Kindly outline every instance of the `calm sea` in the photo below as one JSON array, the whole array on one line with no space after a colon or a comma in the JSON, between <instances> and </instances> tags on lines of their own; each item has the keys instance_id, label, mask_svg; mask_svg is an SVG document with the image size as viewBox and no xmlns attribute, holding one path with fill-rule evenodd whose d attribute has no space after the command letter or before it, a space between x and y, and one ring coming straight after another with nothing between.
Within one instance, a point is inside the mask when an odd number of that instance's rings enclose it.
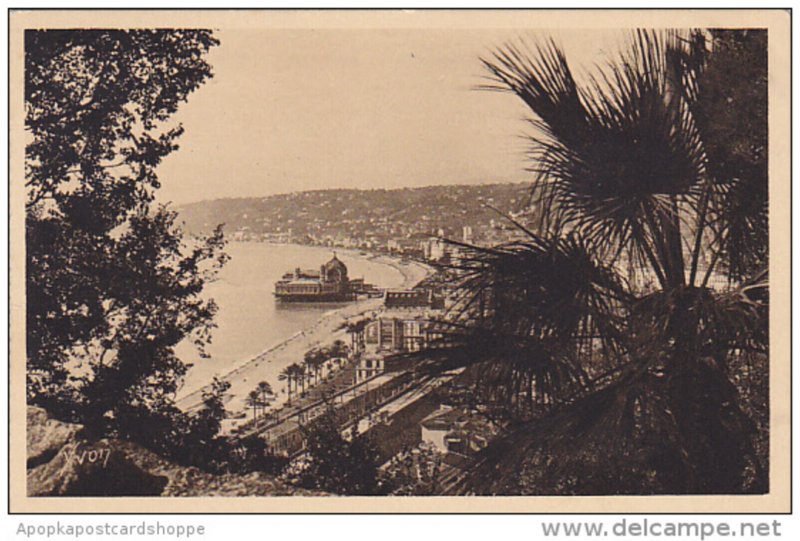
<instances>
[{"instance_id":1,"label":"calm sea","mask_svg":"<svg viewBox=\"0 0 800 541\"><path fill-rule=\"evenodd\" d=\"M188 373L179 397L209 382L214 374L223 375L239 364L300 331L311 326L325 313L345 305L333 303L313 304L295 304L277 303L273 297L274 284L284 273L297 267L315 269L332 257L333 252L327 248L240 242L228 244L225 251L232 257L220 274L217 281L206 287L206 296L214 299L219 306L212 342L206 349L212 358L202 359L190 344L184 342L176 349L181 359L194 365ZM348 253L337 252L337 257L346 264L351 278L364 278L366 282L389 288L400 287L403 282L402 274L391 266Z\"/></svg>"}]
</instances>

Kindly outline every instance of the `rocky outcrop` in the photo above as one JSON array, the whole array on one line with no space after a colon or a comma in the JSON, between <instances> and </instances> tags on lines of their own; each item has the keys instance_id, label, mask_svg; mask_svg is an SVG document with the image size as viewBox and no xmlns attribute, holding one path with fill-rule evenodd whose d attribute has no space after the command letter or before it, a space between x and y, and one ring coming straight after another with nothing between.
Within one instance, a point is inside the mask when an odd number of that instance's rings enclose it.
<instances>
[{"instance_id":1,"label":"rocky outcrop","mask_svg":"<svg viewBox=\"0 0 800 541\"><path fill-rule=\"evenodd\" d=\"M44 409L30 406L27 410L27 438L26 442L27 452L27 465L28 469L50 461L66 444L74 439L81 427L77 425L63 423L50 419Z\"/></svg>"},{"instance_id":2,"label":"rocky outcrop","mask_svg":"<svg viewBox=\"0 0 800 541\"><path fill-rule=\"evenodd\" d=\"M28 456L27 491L29 496L240 496L305 495L312 494L287 485L264 473L213 475L193 467L179 466L134 443L112 439L90 440L82 436L82 426L57 421L49 418L43 409L29 406L27 416L27 446Z\"/></svg>"},{"instance_id":3,"label":"rocky outcrop","mask_svg":"<svg viewBox=\"0 0 800 541\"><path fill-rule=\"evenodd\" d=\"M146 456L152 453L127 442L105 439L94 441L88 441L81 438L78 426L72 438L62 443L58 449L49 449L45 455L53 456L50 460L28 469L27 478L27 487L29 496L116 496L120 495L139 496L154 496L161 495L169 483L167 469L150 470L142 465L143 459L152 462L156 460ZM76 426L64 424L65 427Z\"/></svg>"}]
</instances>

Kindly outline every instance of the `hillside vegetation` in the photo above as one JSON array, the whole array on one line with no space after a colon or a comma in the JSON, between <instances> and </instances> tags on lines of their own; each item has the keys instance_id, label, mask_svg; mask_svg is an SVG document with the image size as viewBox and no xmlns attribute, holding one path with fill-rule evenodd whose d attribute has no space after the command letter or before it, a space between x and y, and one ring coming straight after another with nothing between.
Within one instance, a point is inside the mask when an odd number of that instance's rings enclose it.
<instances>
[{"instance_id":1,"label":"hillside vegetation","mask_svg":"<svg viewBox=\"0 0 800 541\"><path fill-rule=\"evenodd\" d=\"M454 185L388 190L383 189L367 190L341 189L300 192L257 198L230 198L199 202L179 207L180 214L187 230L193 234L208 233L219 223L225 223L225 232L243 231L256 235L286 233L290 231L295 239L344 236L362 238L370 237L428 235L441 229L448 235L459 235L463 226L477 227L502 220L489 206L500 209L504 212L518 212L527 206L529 197L527 184Z\"/></svg>"}]
</instances>

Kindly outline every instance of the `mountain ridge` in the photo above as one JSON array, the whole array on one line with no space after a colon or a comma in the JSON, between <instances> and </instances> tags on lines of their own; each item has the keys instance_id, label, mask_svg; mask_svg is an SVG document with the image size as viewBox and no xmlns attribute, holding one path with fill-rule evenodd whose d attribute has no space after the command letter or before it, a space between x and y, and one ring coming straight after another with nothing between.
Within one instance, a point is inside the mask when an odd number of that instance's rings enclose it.
<instances>
[{"instance_id":1,"label":"mountain ridge","mask_svg":"<svg viewBox=\"0 0 800 541\"><path fill-rule=\"evenodd\" d=\"M493 208L505 213L518 213L530 207L529 183L510 182L504 183L437 185L389 189L383 188L366 189L342 188L302 191L258 197L228 197L185 204L176 208L189 233L204 234L221 222L226 232L250 238L262 238L277 235L287 235L296 241L316 243L326 239L371 239L381 242L386 239L432 235L441 232L448 236L461 235L464 227L469 227L478 232L492 227L503 218Z\"/></svg>"}]
</instances>

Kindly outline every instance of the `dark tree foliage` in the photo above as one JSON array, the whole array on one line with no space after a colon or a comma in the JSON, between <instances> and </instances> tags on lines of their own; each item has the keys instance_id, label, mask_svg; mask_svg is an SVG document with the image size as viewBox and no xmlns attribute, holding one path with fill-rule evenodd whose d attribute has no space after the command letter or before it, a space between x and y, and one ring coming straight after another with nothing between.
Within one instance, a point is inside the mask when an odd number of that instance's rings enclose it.
<instances>
[{"instance_id":1,"label":"dark tree foliage","mask_svg":"<svg viewBox=\"0 0 800 541\"><path fill-rule=\"evenodd\" d=\"M766 34L759 31L664 33L636 32L624 53L582 85L577 82L561 49L553 43L532 48L522 43L510 43L485 62L492 89L514 93L530 109L535 133L530 136L534 202L542 212L540 224L517 224L529 237L517 243L489 248L463 246L465 257L454 265L459 274L459 295L449 319L441 324L441 348L425 353L436 370L463 366L476 373L488 400L504 404L515 421L508 435L486 449L461 491L485 493L735 493L767 491L765 455L749 404L762 387L748 387L767 371L768 329L766 126ZM710 280L722 273L728 288L711 288ZM746 378L740 378L743 355L750 359Z\"/></svg>"},{"instance_id":2,"label":"dark tree foliage","mask_svg":"<svg viewBox=\"0 0 800 541\"><path fill-rule=\"evenodd\" d=\"M207 30L29 30L25 32L26 178L27 349L29 402L42 405L59 418L82 423L97 433L135 439L161 450L179 445L190 431L206 442L218 430L219 404L207 403L207 408L197 419L182 415L173 404L173 395L188 367L175 356L175 345L188 338L200 348L209 341L216 306L199 295L225 260L221 231L193 241L184 238L173 211L153 201L159 185L155 169L164 157L178 148L177 141L183 129L167 122L183 101L212 75L204 56L218 41Z\"/></svg>"},{"instance_id":3,"label":"dark tree foliage","mask_svg":"<svg viewBox=\"0 0 800 541\"><path fill-rule=\"evenodd\" d=\"M345 438L342 434L335 410L331 407L308 426L304 428L306 460L301 469L295 476L294 482L303 488L318 489L335 494L352 495L375 495L381 492L378 480L379 455L377 449L367 437L358 435L356 428L351 429L350 438Z\"/></svg>"},{"instance_id":4,"label":"dark tree foliage","mask_svg":"<svg viewBox=\"0 0 800 541\"><path fill-rule=\"evenodd\" d=\"M230 461L228 465L228 471L239 473L264 472L273 475L279 475L288 465L290 461L287 457L274 455L262 438L256 435L252 435L232 443L235 447L230 454Z\"/></svg>"},{"instance_id":5,"label":"dark tree foliage","mask_svg":"<svg viewBox=\"0 0 800 541\"><path fill-rule=\"evenodd\" d=\"M702 135L705 151L708 157L708 171L713 177L725 202L720 208L720 223L724 226L720 232L726 266L734 279L741 280L766 264L768 241L768 161L767 144L768 140L767 119L768 113L767 32L757 30L734 31L729 30L712 30L714 53L708 59L703 76L699 81L699 93L693 112Z\"/></svg>"}]
</instances>

